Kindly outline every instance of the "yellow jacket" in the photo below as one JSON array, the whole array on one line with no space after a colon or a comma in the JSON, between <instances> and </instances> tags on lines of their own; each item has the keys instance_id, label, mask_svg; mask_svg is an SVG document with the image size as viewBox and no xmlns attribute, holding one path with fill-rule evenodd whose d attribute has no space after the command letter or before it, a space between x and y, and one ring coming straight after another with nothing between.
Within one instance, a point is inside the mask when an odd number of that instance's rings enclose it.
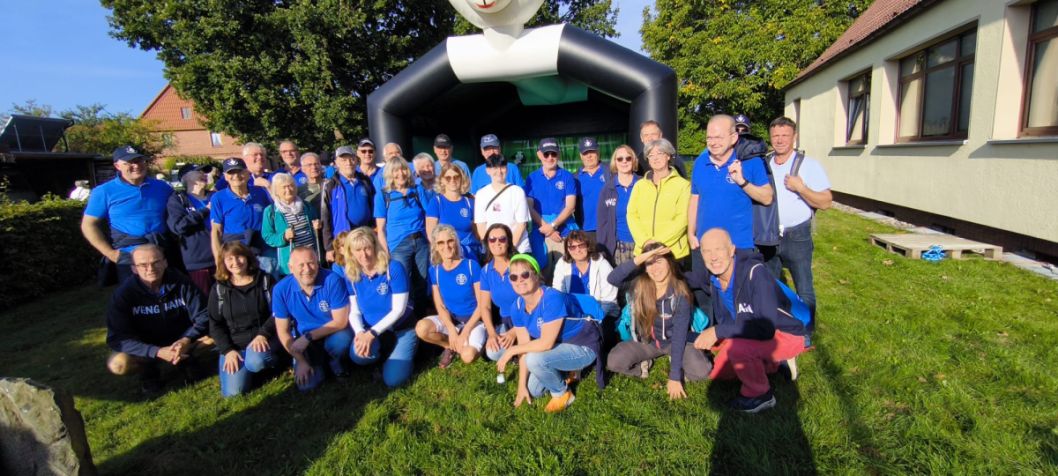
<instances>
[{"instance_id":1,"label":"yellow jacket","mask_svg":"<svg viewBox=\"0 0 1058 476\"><path fill-rule=\"evenodd\" d=\"M657 187L652 180L652 172L648 172L642 180L637 181L631 193L627 210L628 225L635 242L635 253L639 255L644 244L651 239L662 243L669 247L677 260L690 254L687 232L688 224L688 208L690 193L690 183L676 173L675 169L670 167L670 172Z\"/></svg>"}]
</instances>

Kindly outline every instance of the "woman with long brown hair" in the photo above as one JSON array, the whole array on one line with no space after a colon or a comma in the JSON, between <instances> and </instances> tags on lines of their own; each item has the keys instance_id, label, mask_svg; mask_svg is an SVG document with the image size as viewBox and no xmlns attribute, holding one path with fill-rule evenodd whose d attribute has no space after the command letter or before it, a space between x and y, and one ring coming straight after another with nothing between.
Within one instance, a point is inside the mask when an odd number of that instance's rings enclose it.
<instances>
[{"instance_id":1,"label":"woman with long brown hair","mask_svg":"<svg viewBox=\"0 0 1058 476\"><path fill-rule=\"evenodd\" d=\"M667 386L668 395L672 399L686 398L682 380L694 381L707 378L713 366L705 354L693 347L694 337L691 331L693 305L691 292L671 251L661 243L649 241L644 246L641 254L617 267L608 277L610 283L621 288L631 280L632 289L629 305L631 309L631 340L620 342L608 353L607 366L610 371L645 379L655 358L670 354L671 362Z\"/></svg>"}]
</instances>

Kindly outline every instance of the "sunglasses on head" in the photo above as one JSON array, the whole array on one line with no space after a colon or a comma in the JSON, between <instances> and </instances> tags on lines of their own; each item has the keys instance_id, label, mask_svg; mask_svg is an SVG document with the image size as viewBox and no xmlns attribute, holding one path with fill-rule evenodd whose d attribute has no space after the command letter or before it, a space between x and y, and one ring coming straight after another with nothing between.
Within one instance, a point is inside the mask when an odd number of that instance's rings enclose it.
<instances>
[{"instance_id":1,"label":"sunglasses on head","mask_svg":"<svg viewBox=\"0 0 1058 476\"><path fill-rule=\"evenodd\" d=\"M631 156L618 156L614 159L618 162L632 162L635 158Z\"/></svg>"},{"instance_id":2,"label":"sunglasses on head","mask_svg":"<svg viewBox=\"0 0 1058 476\"><path fill-rule=\"evenodd\" d=\"M534 274L529 271L524 271L517 274L511 273L509 278L512 283L517 282L522 280L526 280Z\"/></svg>"},{"instance_id":3,"label":"sunglasses on head","mask_svg":"<svg viewBox=\"0 0 1058 476\"><path fill-rule=\"evenodd\" d=\"M491 243L506 243L507 241L507 237L505 236L498 236L494 237L489 237L488 240Z\"/></svg>"}]
</instances>

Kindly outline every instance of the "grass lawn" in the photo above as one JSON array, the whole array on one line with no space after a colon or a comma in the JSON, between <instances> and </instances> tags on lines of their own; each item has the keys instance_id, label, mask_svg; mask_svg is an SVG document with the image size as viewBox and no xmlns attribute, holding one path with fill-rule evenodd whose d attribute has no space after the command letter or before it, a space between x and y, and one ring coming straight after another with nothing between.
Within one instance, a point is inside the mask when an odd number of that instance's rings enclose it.
<instances>
[{"instance_id":1,"label":"grass lawn","mask_svg":"<svg viewBox=\"0 0 1058 476\"><path fill-rule=\"evenodd\" d=\"M890 229L852 215L833 211L820 214L816 242L816 279L820 318L813 351L798 360L802 375L795 385L774 377L778 407L759 416L734 415L723 406L738 390L733 382L689 383L687 400L669 403L663 386L668 362L658 363L647 382L618 377L601 393L589 378L579 388L576 403L562 415L544 415L541 400L531 408L513 409L514 384L496 385L494 365L484 362L436 370L433 359L422 362L410 385L392 392L372 383L364 371L303 396L285 375L241 398L222 400L215 376L151 400L140 397L137 379L111 377L105 369L103 313L109 292L84 286L0 314L0 375L27 377L73 392L85 422L95 462L102 473L292 474L395 473L462 474L467 473L576 474L881 473L1056 474L1058 463L1058 284L1003 263L973 259L936 263L908 260L869 245L867 234Z\"/></svg>"}]
</instances>

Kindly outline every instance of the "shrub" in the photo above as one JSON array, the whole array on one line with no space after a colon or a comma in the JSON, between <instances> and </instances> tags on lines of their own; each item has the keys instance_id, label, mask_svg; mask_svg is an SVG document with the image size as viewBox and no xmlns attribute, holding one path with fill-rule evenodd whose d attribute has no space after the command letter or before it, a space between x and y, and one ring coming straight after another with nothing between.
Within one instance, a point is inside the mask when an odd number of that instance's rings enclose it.
<instances>
[{"instance_id":1,"label":"shrub","mask_svg":"<svg viewBox=\"0 0 1058 476\"><path fill-rule=\"evenodd\" d=\"M167 157L159 162L155 162L155 166L159 172L168 174L170 171L174 171L178 168L176 164L181 163L207 164L212 165L217 165L218 161L208 156L179 155Z\"/></svg>"},{"instance_id":2,"label":"shrub","mask_svg":"<svg viewBox=\"0 0 1058 476\"><path fill-rule=\"evenodd\" d=\"M54 196L47 196L38 203L14 202L0 198L0 291L0 310L54 291L85 283L94 277L100 256L83 238L80 231L80 223L85 203L74 200L64 200Z\"/></svg>"}]
</instances>

